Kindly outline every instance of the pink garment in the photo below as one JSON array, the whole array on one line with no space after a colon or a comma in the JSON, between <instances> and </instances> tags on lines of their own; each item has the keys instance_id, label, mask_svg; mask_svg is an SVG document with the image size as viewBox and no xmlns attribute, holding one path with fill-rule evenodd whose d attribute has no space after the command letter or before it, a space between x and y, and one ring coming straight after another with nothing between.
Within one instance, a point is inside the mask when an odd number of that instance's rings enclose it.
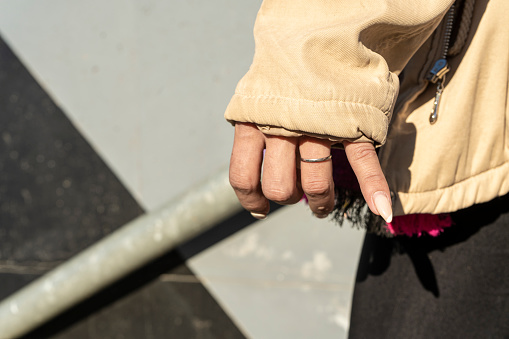
<instances>
[{"instance_id":1,"label":"pink garment","mask_svg":"<svg viewBox=\"0 0 509 339\"><path fill-rule=\"evenodd\" d=\"M386 225L389 232L394 235L404 235L411 236L416 235L420 237L424 232L434 237L438 236L443 230L445 228L452 226L452 219L449 214L440 214L436 215L432 214L409 214L411 215L395 216L392 222Z\"/></svg>"}]
</instances>

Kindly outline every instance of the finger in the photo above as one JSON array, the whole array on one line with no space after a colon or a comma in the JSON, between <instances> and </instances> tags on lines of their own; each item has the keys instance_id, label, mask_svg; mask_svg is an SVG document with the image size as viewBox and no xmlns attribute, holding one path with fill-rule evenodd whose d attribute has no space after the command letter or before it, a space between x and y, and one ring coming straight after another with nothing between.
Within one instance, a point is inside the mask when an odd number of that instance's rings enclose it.
<instances>
[{"instance_id":1,"label":"finger","mask_svg":"<svg viewBox=\"0 0 509 339\"><path fill-rule=\"evenodd\" d=\"M297 138L292 138L273 136L266 136L266 149L263 167L262 190L266 198L273 201L284 205L297 203L302 197L302 191L298 189L297 184L296 155L298 140Z\"/></svg>"},{"instance_id":2,"label":"finger","mask_svg":"<svg viewBox=\"0 0 509 339\"><path fill-rule=\"evenodd\" d=\"M307 197L310 208L317 217L324 218L334 209L334 186L332 174L332 160L311 163L301 161L300 165L301 171L301 178L302 188ZM331 154L331 141L307 137L303 137L300 141L299 149L301 158L306 159L317 159L326 157Z\"/></svg>"},{"instance_id":3,"label":"finger","mask_svg":"<svg viewBox=\"0 0 509 339\"><path fill-rule=\"evenodd\" d=\"M244 123L236 123L234 141L230 164L229 174L230 182L242 206L252 214L256 218L261 219L265 218L269 211L269 202L262 193L260 178L261 165L263 160L264 136L255 125Z\"/></svg>"},{"instance_id":4,"label":"finger","mask_svg":"<svg viewBox=\"0 0 509 339\"><path fill-rule=\"evenodd\" d=\"M392 221L392 210L390 196L390 191L387 182L380 166L379 160L374 147L371 143L356 143L344 142L345 151L350 164L359 182L362 193L369 207L373 213L381 215L388 224Z\"/></svg>"}]
</instances>

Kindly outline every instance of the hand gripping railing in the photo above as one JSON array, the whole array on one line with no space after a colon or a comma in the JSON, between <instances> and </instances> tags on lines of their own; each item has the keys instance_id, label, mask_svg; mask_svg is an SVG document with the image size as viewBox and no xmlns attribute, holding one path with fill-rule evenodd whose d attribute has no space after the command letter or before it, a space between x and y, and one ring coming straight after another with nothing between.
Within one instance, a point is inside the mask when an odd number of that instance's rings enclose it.
<instances>
[{"instance_id":1,"label":"hand gripping railing","mask_svg":"<svg viewBox=\"0 0 509 339\"><path fill-rule=\"evenodd\" d=\"M129 223L43 276L7 298L0 305L0 338L5 339L18 337L41 325L67 309L91 296L98 291L179 245L202 233L216 224L240 211L241 207L229 184L227 170L222 170L218 175L195 187L158 210L142 216Z\"/></svg>"}]
</instances>

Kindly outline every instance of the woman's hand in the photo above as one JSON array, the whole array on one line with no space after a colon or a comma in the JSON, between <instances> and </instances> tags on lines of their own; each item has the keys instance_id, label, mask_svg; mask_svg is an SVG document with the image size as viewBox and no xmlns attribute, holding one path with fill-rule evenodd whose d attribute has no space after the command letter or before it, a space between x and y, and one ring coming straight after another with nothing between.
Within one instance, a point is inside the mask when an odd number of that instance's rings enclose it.
<instances>
[{"instance_id":1,"label":"woman's hand","mask_svg":"<svg viewBox=\"0 0 509 339\"><path fill-rule=\"evenodd\" d=\"M254 124L244 123L235 123L235 136L230 165L230 182L235 191L242 206L256 218L261 219L265 218L269 211L269 200L285 205L297 203L302 197L304 192L307 196L311 210L318 218L325 218L334 209L334 186L332 172L332 161L316 162L304 162L300 159L317 159L327 157L331 152L331 141L309 137L292 138L264 135ZM364 197L373 213L380 215L389 223L392 219L392 212L389 188L382 171L373 145L369 143L356 143L344 142L346 154L359 182ZM263 176L261 179L262 162L263 160ZM264 159L262 152L266 149Z\"/></svg>"}]
</instances>

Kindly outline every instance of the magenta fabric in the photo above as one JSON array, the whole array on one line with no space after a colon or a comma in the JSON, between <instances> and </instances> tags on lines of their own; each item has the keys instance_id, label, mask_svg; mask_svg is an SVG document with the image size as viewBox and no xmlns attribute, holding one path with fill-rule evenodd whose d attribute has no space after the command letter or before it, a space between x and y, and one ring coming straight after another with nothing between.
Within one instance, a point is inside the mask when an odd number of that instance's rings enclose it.
<instances>
[{"instance_id":1,"label":"magenta fabric","mask_svg":"<svg viewBox=\"0 0 509 339\"><path fill-rule=\"evenodd\" d=\"M394 217L392 222L386 225L389 232L394 235L402 235L411 236L415 235L420 236L426 233L434 237L438 236L446 228L452 226L453 222L449 214L440 214L436 215L430 214L412 214L408 215L398 216Z\"/></svg>"}]
</instances>

